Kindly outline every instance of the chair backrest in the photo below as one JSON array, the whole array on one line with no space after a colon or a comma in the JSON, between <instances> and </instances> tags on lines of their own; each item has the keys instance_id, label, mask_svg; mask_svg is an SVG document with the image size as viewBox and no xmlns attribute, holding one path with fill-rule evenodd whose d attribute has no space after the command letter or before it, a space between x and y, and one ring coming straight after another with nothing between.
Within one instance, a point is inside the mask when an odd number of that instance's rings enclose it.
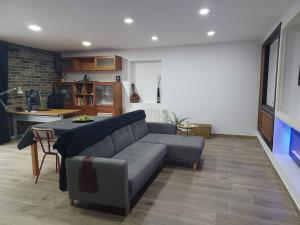
<instances>
[{"instance_id":1,"label":"chair backrest","mask_svg":"<svg viewBox=\"0 0 300 225\"><path fill-rule=\"evenodd\" d=\"M47 108L52 109L63 109L64 107L64 99L63 95L56 93L54 94L52 94L48 96L47 101Z\"/></svg>"},{"instance_id":2,"label":"chair backrest","mask_svg":"<svg viewBox=\"0 0 300 225\"><path fill-rule=\"evenodd\" d=\"M31 128L34 138L35 141L39 142L41 146L44 153L51 153L51 142L55 142L56 138L55 134L53 129L47 128L46 129L42 128ZM43 143L44 140L47 144L47 149L45 149L45 147Z\"/></svg>"},{"instance_id":3,"label":"chair backrest","mask_svg":"<svg viewBox=\"0 0 300 225\"><path fill-rule=\"evenodd\" d=\"M35 127L31 128L32 132L34 136L34 139L37 141L43 140L54 141L56 138L55 134L53 129L47 128L33 128Z\"/></svg>"}]
</instances>

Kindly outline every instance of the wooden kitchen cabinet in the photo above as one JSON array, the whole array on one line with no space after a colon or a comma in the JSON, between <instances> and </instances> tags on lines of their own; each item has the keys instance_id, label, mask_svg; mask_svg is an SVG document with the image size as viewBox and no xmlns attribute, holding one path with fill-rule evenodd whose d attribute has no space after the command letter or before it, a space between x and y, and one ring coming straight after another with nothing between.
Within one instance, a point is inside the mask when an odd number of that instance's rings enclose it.
<instances>
[{"instance_id":1,"label":"wooden kitchen cabinet","mask_svg":"<svg viewBox=\"0 0 300 225\"><path fill-rule=\"evenodd\" d=\"M74 57L62 58L61 61L61 68L63 72L77 72L108 71L121 71L122 69L122 57L118 56L92 56L88 57Z\"/></svg>"}]
</instances>

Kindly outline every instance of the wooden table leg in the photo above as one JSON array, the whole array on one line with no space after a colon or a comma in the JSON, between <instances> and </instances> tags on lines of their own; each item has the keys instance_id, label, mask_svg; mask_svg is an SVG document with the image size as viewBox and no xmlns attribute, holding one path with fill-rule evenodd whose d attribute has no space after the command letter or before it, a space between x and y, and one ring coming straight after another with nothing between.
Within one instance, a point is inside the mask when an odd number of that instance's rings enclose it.
<instances>
[{"instance_id":1,"label":"wooden table leg","mask_svg":"<svg viewBox=\"0 0 300 225\"><path fill-rule=\"evenodd\" d=\"M13 138L17 138L18 134L18 130L17 121L14 115L13 116Z\"/></svg>"},{"instance_id":2,"label":"wooden table leg","mask_svg":"<svg viewBox=\"0 0 300 225\"><path fill-rule=\"evenodd\" d=\"M196 171L197 169L198 163L197 162L193 162L193 170Z\"/></svg>"},{"instance_id":3,"label":"wooden table leg","mask_svg":"<svg viewBox=\"0 0 300 225\"><path fill-rule=\"evenodd\" d=\"M32 164L32 168L33 176L37 176L38 175L39 165L38 158L37 143L35 143L31 145L31 150Z\"/></svg>"}]
</instances>

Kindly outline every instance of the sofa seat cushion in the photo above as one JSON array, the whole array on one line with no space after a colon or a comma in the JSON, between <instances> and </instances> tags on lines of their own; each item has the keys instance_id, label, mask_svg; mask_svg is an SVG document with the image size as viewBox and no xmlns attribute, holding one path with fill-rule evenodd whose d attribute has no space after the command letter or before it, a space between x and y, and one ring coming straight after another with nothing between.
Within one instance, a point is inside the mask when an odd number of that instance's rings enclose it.
<instances>
[{"instance_id":1,"label":"sofa seat cushion","mask_svg":"<svg viewBox=\"0 0 300 225\"><path fill-rule=\"evenodd\" d=\"M131 124L132 129L135 139L136 140L137 140L143 137L148 133L148 129L147 124L145 120L146 119L141 119L143 120L139 120Z\"/></svg>"},{"instance_id":2,"label":"sofa seat cushion","mask_svg":"<svg viewBox=\"0 0 300 225\"><path fill-rule=\"evenodd\" d=\"M161 144L143 143L137 142L127 147L111 158L117 159L121 159L127 161L128 169L129 191L130 198L133 198L135 195L159 167L162 164L167 153L167 149L166 146Z\"/></svg>"},{"instance_id":3,"label":"sofa seat cushion","mask_svg":"<svg viewBox=\"0 0 300 225\"><path fill-rule=\"evenodd\" d=\"M114 144L114 148L115 154L119 152L124 148L134 143L135 139L132 130L131 125L127 125L113 132L111 136Z\"/></svg>"},{"instance_id":4,"label":"sofa seat cushion","mask_svg":"<svg viewBox=\"0 0 300 225\"><path fill-rule=\"evenodd\" d=\"M167 155L167 160L182 161L189 161L187 162L199 161L204 147L205 142L204 138L197 136L185 136L181 135L163 134L159 134L149 133L144 137L137 141L139 142L164 144L167 145L168 152Z\"/></svg>"},{"instance_id":5,"label":"sofa seat cushion","mask_svg":"<svg viewBox=\"0 0 300 225\"><path fill-rule=\"evenodd\" d=\"M111 135L109 135L96 143L87 148L78 155L83 156L98 157L107 158L111 158L114 154L114 146Z\"/></svg>"}]
</instances>

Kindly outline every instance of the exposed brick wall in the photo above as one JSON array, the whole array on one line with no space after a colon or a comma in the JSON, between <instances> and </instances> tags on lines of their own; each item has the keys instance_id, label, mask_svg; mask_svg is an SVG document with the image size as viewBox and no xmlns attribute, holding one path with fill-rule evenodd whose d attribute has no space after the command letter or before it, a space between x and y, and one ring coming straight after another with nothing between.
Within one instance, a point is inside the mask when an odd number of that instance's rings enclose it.
<instances>
[{"instance_id":1,"label":"exposed brick wall","mask_svg":"<svg viewBox=\"0 0 300 225\"><path fill-rule=\"evenodd\" d=\"M21 86L23 91L27 91L31 89L38 90L41 92L42 100L42 104L44 108L46 106L47 96L52 93L52 89L53 83L59 80L60 78L59 74L56 69L56 62L59 57L59 53L52 52L9 43L1 42L0 43L7 45L9 49L8 56L9 67L8 84L9 89ZM25 96L19 96L14 93L8 94L8 106L13 109L17 106L27 108L26 103ZM27 128L28 124L26 123L19 123L19 131L23 131ZM10 123L10 131L12 134L12 123Z\"/></svg>"},{"instance_id":2,"label":"exposed brick wall","mask_svg":"<svg viewBox=\"0 0 300 225\"><path fill-rule=\"evenodd\" d=\"M38 90L41 92L43 106L46 106L47 96L52 93L52 89L53 83L59 80L59 75L56 70L56 62L59 55L58 53L43 50L22 46L11 44L6 43L9 47L9 66L8 87L13 88L19 86L21 86L24 91L27 91L31 89ZM26 102L24 96L18 96L14 93L15 94L9 94L8 105L11 105L11 107L19 106L26 107Z\"/></svg>"}]
</instances>

